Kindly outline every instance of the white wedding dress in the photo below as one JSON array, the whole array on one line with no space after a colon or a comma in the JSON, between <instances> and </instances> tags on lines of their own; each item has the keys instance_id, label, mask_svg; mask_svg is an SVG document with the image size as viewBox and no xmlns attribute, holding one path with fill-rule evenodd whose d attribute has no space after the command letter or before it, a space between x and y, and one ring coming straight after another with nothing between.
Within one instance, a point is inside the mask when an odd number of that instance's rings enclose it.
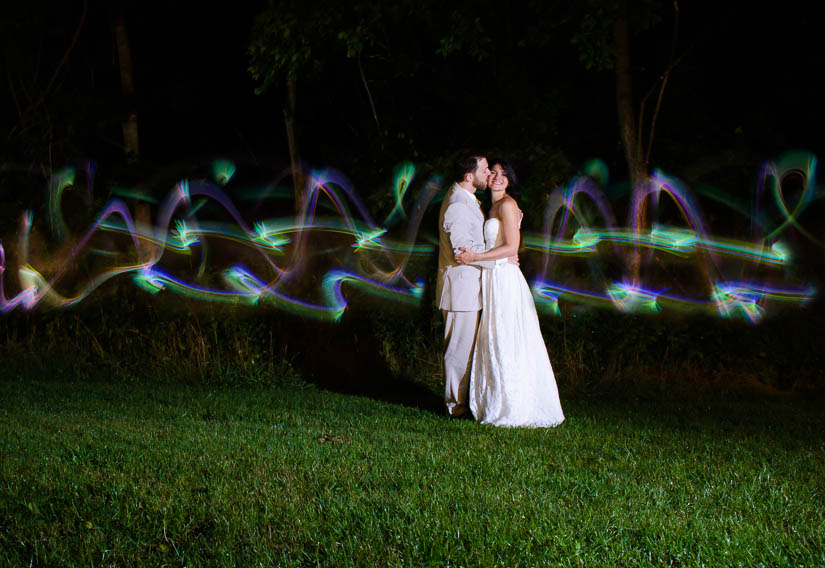
<instances>
[{"instance_id":1,"label":"white wedding dress","mask_svg":"<svg viewBox=\"0 0 825 568\"><path fill-rule=\"evenodd\" d=\"M470 409L480 423L502 426L551 427L560 424L564 419L554 376L540 328L534 302L528 285L518 266L507 263L497 263L495 268L482 268L482 311L472 363L470 385ZM484 223L484 237L487 250L500 246L502 242L499 219L491 218Z\"/></svg>"}]
</instances>

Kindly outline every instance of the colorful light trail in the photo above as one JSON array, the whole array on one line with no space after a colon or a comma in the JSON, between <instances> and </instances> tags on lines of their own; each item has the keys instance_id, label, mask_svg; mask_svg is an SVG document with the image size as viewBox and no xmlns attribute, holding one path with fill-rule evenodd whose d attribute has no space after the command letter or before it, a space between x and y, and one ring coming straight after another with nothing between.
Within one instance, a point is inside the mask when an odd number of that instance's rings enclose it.
<instances>
[{"instance_id":1,"label":"colorful light trail","mask_svg":"<svg viewBox=\"0 0 825 568\"><path fill-rule=\"evenodd\" d=\"M85 199L90 202L94 164L60 170L50 182L46 224L37 230L32 211L21 212L19 231L11 254L0 244L0 312L44 307L65 308L77 305L110 279L130 276L136 285L150 293L177 293L198 301L272 307L314 319L338 321L348 307L347 291L352 288L393 303L420 304L424 297L436 229L423 222L437 216L436 196L446 187L436 176L415 187L416 168L410 163L399 164L390 187L394 205L382 224L376 223L348 180L334 169L310 172L295 215L248 220L230 194L256 196L255 213L266 198L295 208L291 196L271 187L260 192L233 188L237 166L223 159L212 165L213 181L181 180L161 201L132 189L119 189L82 235L72 235L62 207L78 178L87 180ZM606 188L608 169L598 161L587 165L584 174L552 192L546 202L542 233L525 231L523 256L538 255L541 267L537 274L528 274L538 306L548 313L561 314L563 304L594 306L635 313L665 314L671 311L699 311L757 322L781 303L804 304L817 294L813 284L793 278L791 268L804 260L793 245L800 237L823 247L803 221L803 213L824 195L815 182L816 158L809 154L795 152L763 166L751 207L748 238L714 237L694 195L683 183L659 171L630 192L627 226L619 226ZM721 193L712 205L741 216L746 207ZM154 209L154 224L135 213L138 206ZM46 230L59 246L43 247ZM8 266L16 265L16 285L9 281ZM793 175L794 191L785 187Z\"/></svg>"}]
</instances>

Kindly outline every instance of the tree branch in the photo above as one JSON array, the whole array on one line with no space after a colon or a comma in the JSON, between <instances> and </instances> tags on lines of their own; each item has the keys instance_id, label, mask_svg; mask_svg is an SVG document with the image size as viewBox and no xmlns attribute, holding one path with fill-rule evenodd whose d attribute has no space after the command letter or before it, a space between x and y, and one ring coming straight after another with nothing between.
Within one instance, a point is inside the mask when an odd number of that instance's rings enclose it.
<instances>
[{"instance_id":1,"label":"tree branch","mask_svg":"<svg viewBox=\"0 0 825 568\"><path fill-rule=\"evenodd\" d=\"M10 71L7 70L7 78L9 85L9 89L12 96L13 101L19 117L22 118L22 108L18 99L17 94L17 90L14 86L14 82L12 77ZM13 133L16 127L11 130L9 137Z\"/></svg>"},{"instance_id":2,"label":"tree branch","mask_svg":"<svg viewBox=\"0 0 825 568\"><path fill-rule=\"evenodd\" d=\"M656 105L651 121L650 131L649 131L647 147L645 153L645 164L649 164L650 160L650 156L653 144L654 137L657 119L660 110L664 92L666 87L670 72L669 70L664 74Z\"/></svg>"},{"instance_id":3,"label":"tree branch","mask_svg":"<svg viewBox=\"0 0 825 568\"><path fill-rule=\"evenodd\" d=\"M358 58L358 64L361 78L365 88L376 125L380 134L381 129L379 119L377 113L368 83L365 74L362 64L361 59L361 54L359 51Z\"/></svg>"},{"instance_id":4,"label":"tree branch","mask_svg":"<svg viewBox=\"0 0 825 568\"><path fill-rule=\"evenodd\" d=\"M658 115L660 111L664 92L669 78L670 73L679 60L675 58L677 44L679 23L679 7L678 0L673 0L674 14L674 26L671 51L668 66L663 76L655 110L651 121L651 125L648 138L648 143L645 155L645 163L649 164Z\"/></svg>"},{"instance_id":5,"label":"tree branch","mask_svg":"<svg viewBox=\"0 0 825 568\"><path fill-rule=\"evenodd\" d=\"M664 93L671 71L682 61L682 56L677 58L676 54L679 26L679 7L678 0L673 0L674 18L674 23L670 54L667 66L662 74L654 83L643 98L640 107L638 127L637 135L639 143L640 155L643 146L642 137L645 109L647 101L653 93L657 86L659 86L656 106L654 110L648 135L648 140L647 147L644 153L645 165L649 164L650 158L658 115L660 111Z\"/></svg>"},{"instance_id":6,"label":"tree branch","mask_svg":"<svg viewBox=\"0 0 825 568\"><path fill-rule=\"evenodd\" d=\"M84 24L88 6L88 0L84 0L83 5L83 10L78 24L76 28L71 42L54 71L46 87L42 90L38 99L30 104L23 112L21 116L21 122L26 115L34 110L44 102L58 76L61 69L67 61L77 42Z\"/></svg>"}]
</instances>

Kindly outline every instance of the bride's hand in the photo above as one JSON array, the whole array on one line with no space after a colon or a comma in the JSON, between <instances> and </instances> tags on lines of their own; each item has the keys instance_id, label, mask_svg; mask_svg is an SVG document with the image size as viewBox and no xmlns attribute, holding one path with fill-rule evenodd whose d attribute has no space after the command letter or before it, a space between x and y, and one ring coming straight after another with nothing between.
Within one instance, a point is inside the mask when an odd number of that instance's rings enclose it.
<instances>
[{"instance_id":1,"label":"bride's hand","mask_svg":"<svg viewBox=\"0 0 825 568\"><path fill-rule=\"evenodd\" d=\"M468 264L476 260L477 255L475 252L464 247L458 247L462 252L455 255L456 261L460 264Z\"/></svg>"}]
</instances>

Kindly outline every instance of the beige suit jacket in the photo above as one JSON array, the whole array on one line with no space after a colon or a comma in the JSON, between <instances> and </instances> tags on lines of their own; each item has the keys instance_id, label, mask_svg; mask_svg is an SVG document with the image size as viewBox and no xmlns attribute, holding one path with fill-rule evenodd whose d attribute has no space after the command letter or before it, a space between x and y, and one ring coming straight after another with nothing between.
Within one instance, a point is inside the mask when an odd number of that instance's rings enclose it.
<instances>
[{"instance_id":1,"label":"beige suit jacket","mask_svg":"<svg viewBox=\"0 0 825 568\"><path fill-rule=\"evenodd\" d=\"M450 189L442 204L439 219L439 257L437 285L435 299L440 309L450 311L476 311L481 309L480 267L472 265L459 265L455 260L454 255L459 252L459 246L478 252L485 251L483 231L484 216L475 197L456 183Z\"/></svg>"}]
</instances>

